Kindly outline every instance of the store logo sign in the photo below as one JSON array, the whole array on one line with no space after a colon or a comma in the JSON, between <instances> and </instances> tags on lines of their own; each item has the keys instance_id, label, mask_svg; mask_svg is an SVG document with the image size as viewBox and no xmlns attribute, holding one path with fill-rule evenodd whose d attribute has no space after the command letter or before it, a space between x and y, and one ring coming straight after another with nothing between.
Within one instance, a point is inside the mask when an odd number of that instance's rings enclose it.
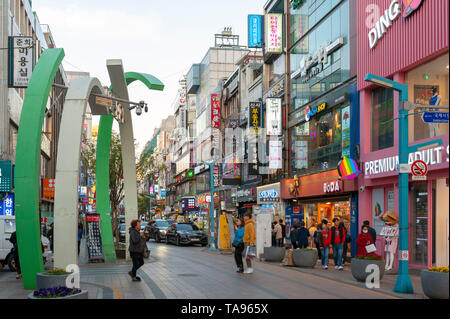
<instances>
[{"instance_id":1,"label":"store logo sign","mask_svg":"<svg viewBox=\"0 0 450 319\"><path fill-rule=\"evenodd\" d=\"M421 5L423 2L423 0L403 0L404 8L403 13L403 17L406 18L408 17L417 10L418 10Z\"/></svg>"},{"instance_id":2,"label":"store logo sign","mask_svg":"<svg viewBox=\"0 0 450 319\"><path fill-rule=\"evenodd\" d=\"M328 183L324 183L323 185L324 193L328 193L341 192L342 190L342 188L340 184L340 181L336 181L334 182Z\"/></svg>"},{"instance_id":3,"label":"store logo sign","mask_svg":"<svg viewBox=\"0 0 450 319\"><path fill-rule=\"evenodd\" d=\"M311 117L325 110L327 105L327 103L322 103L322 104L318 106L313 108L307 107L306 106L305 115L305 119L308 123L310 121Z\"/></svg>"}]
</instances>

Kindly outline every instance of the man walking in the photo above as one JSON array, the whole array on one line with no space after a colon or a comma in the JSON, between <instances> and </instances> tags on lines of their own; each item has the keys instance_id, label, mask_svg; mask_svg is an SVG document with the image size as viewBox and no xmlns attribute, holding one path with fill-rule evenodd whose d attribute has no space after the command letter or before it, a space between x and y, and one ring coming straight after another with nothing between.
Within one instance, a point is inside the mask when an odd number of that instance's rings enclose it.
<instances>
[{"instance_id":1,"label":"man walking","mask_svg":"<svg viewBox=\"0 0 450 319\"><path fill-rule=\"evenodd\" d=\"M342 262L343 252L344 245L346 236L344 227L343 226L340 222L339 218L334 218L333 221L334 225L331 229L331 242L333 249L333 255L334 259L335 269L342 270L343 270Z\"/></svg>"},{"instance_id":2,"label":"man walking","mask_svg":"<svg viewBox=\"0 0 450 319\"><path fill-rule=\"evenodd\" d=\"M14 250L13 256L15 264L17 275L16 274L16 279L20 279L22 278L20 265L18 249L17 237L16 232L13 232L10 237L9 241L13 244Z\"/></svg>"},{"instance_id":3,"label":"man walking","mask_svg":"<svg viewBox=\"0 0 450 319\"><path fill-rule=\"evenodd\" d=\"M254 224L253 220L251 218L251 213L247 212L244 216L245 225L244 228L244 235L243 240L245 247L245 254L247 266L247 269L243 272L247 274L253 273L251 258L255 258L249 254L250 249L251 250L255 248L254 247L256 239Z\"/></svg>"},{"instance_id":4,"label":"man walking","mask_svg":"<svg viewBox=\"0 0 450 319\"><path fill-rule=\"evenodd\" d=\"M298 245L300 249L303 249L308 247L308 239L310 235L310 231L305 228L305 222L303 221L301 221L301 226L297 231L296 237L297 239Z\"/></svg>"},{"instance_id":5,"label":"man walking","mask_svg":"<svg viewBox=\"0 0 450 319\"><path fill-rule=\"evenodd\" d=\"M141 227L141 220L133 220L129 229L130 240L129 249L130 255L132 259L133 265L132 270L128 273L131 277L133 282L137 281L141 281L140 277L136 276L136 273L139 268L144 265L144 254L146 247L146 241L144 237L144 233L140 231Z\"/></svg>"},{"instance_id":6,"label":"man walking","mask_svg":"<svg viewBox=\"0 0 450 319\"><path fill-rule=\"evenodd\" d=\"M282 229L280 224L276 221L273 223L275 223L274 230L273 230L275 237L275 246L278 247L282 247Z\"/></svg>"}]
</instances>

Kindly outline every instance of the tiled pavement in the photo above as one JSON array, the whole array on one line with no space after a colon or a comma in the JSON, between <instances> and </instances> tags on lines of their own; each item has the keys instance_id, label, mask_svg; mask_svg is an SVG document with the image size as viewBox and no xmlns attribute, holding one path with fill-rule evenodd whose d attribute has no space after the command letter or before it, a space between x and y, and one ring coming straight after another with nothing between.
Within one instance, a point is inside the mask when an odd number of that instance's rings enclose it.
<instances>
[{"instance_id":1,"label":"tiled pavement","mask_svg":"<svg viewBox=\"0 0 450 319\"><path fill-rule=\"evenodd\" d=\"M131 264L121 260L116 264L91 264L81 266L81 288L88 290L90 299L247 299L277 299L281 298L298 299L348 299L357 299L423 298L420 286L420 277L411 275L416 294L406 296L393 293L396 276L386 275L381 282L381 289L369 290L362 284L355 282L349 270L335 271L334 267L324 272L319 266L314 269L301 269L293 267L286 267L278 263L254 262L255 273L250 275L236 273L233 256L210 252L200 247L179 247L151 242L149 246L151 250L151 257L145 261L145 265L139 270L138 275L142 278L142 282L131 282L128 272L131 268ZM0 299L25 298L29 292L23 290L20 280L16 280L14 274L5 269L0 271Z\"/></svg>"}]
</instances>

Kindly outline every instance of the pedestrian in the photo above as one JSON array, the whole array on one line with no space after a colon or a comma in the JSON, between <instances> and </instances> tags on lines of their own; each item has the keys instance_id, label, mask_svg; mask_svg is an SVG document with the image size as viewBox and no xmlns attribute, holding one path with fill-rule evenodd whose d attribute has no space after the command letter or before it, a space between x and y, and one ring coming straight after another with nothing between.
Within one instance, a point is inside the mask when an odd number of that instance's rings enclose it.
<instances>
[{"instance_id":1,"label":"pedestrian","mask_svg":"<svg viewBox=\"0 0 450 319\"><path fill-rule=\"evenodd\" d=\"M310 228L308 229L310 233L310 246L313 247L314 247L315 243L314 242L314 235L317 230L317 228L316 224L313 219L313 223L312 223Z\"/></svg>"},{"instance_id":2,"label":"pedestrian","mask_svg":"<svg viewBox=\"0 0 450 319\"><path fill-rule=\"evenodd\" d=\"M82 223L79 223L78 228L78 256L80 253L80 245L82 237L83 231L83 227Z\"/></svg>"},{"instance_id":3,"label":"pedestrian","mask_svg":"<svg viewBox=\"0 0 450 319\"><path fill-rule=\"evenodd\" d=\"M15 264L17 275L16 274L16 279L20 279L22 278L21 271L19 256L17 238L16 231L14 231L11 235L9 240L13 245L13 257Z\"/></svg>"},{"instance_id":4,"label":"pedestrian","mask_svg":"<svg viewBox=\"0 0 450 319\"><path fill-rule=\"evenodd\" d=\"M133 266L129 274L134 282L137 281L141 281L140 277L136 276L136 273L139 268L144 265L144 253L146 249L146 241L143 232L140 231L141 227L141 220L133 220L129 229L130 240L129 249L130 255L132 259Z\"/></svg>"},{"instance_id":5,"label":"pedestrian","mask_svg":"<svg viewBox=\"0 0 450 319\"><path fill-rule=\"evenodd\" d=\"M322 229L322 224L317 224L316 227L316 231L314 233L313 238L314 244L317 249L318 253L318 257L321 261L322 257L321 250L319 244L319 240L318 240L320 233L321 235Z\"/></svg>"},{"instance_id":6,"label":"pedestrian","mask_svg":"<svg viewBox=\"0 0 450 319\"><path fill-rule=\"evenodd\" d=\"M341 224L339 218L334 218L333 221L334 226L331 229L331 242L333 249L333 255L334 259L335 269L342 270L343 270L342 261L343 255L343 251L345 240L345 231L343 227L343 226L342 222Z\"/></svg>"},{"instance_id":7,"label":"pedestrian","mask_svg":"<svg viewBox=\"0 0 450 319\"><path fill-rule=\"evenodd\" d=\"M274 230L276 224L275 220L273 223L272 221L272 247L275 247L276 245L276 238Z\"/></svg>"},{"instance_id":8,"label":"pedestrian","mask_svg":"<svg viewBox=\"0 0 450 319\"><path fill-rule=\"evenodd\" d=\"M252 221L251 217L251 213L247 212L244 216L245 226L244 231L244 235L243 239L246 259L247 269L243 272L248 274L253 272L252 264L251 260L252 256L250 256L249 251L250 253L252 247L254 249L256 238L256 237L253 219Z\"/></svg>"},{"instance_id":9,"label":"pedestrian","mask_svg":"<svg viewBox=\"0 0 450 319\"><path fill-rule=\"evenodd\" d=\"M377 236L376 230L374 228L370 227L370 222L367 220L363 222L363 225L366 225L368 228L368 233L371 235L372 239L374 245L376 246Z\"/></svg>"},{"instance_id":10,"label":"pedestrian","mask_svg":"<svg viewBox=\"0 0 450 319\"><path fill-rule=\"evenodd\" d=\"M343 228L345 232L345 240L343 248L343 253L342 264L343 266L346 262L348 250L348 246L352 241L352 239L349 232L348 233L348 228L346 227L344 222L341 222Z\"/></svg>"},{"instance_id":11,"label":"pedestrian","mask_svg":"<svg viewBox=\"0 0 450 319\"><path fill-rule=\"evenodd\" d=\"M372 254L368 253L366 247L370 245L374 244L372 235L369 232L369 226L365 224L363 224L361 231L362 231L358 236L356 242L358 248L357 253L358 256L367 256Z\"/></svg>"},{"instance_id":12,"label":"pedestrian","mask_svg":"<svg viewBox=\"0 0 450 319\"><path fill-rule=\"evenodd\" d=\"M245 223L244 219L240 218L238 218L237 220L236 218L235 230L234 239L232 244L235 249L235 258L236 264L238 268L237 272L239 273L243 273L244 271L243 260L242 252L243 254L244 248L244 244L243 239L245 227Z\"/></svg>"},{"instance_id":13,"label":"pedestrian","mask_svg":"<svg viewBox=\"0 0 450 319\"><path fill-rule=\"evenodd\" d=\"M276 221L273 223L275 223L273 232L275 237L275 247L281 247L282 245L282 229L280 224Z\"/></svg>"},{"instance_id":14,"label":"pedestrian","mask_svg":"<svg viewBox=\"0 0 450 319\"><path fill-rule=\"evenodd\" d=\"M282 235L282 239L279 247L284 247L285 240L286 236L286 225L285 225L283 220L281 219L280 218L279 223L281 227Z\"/></svg>"},{"instance_id":15,"label":"pedestrian","mask_svg":"<svg viewBox=\"0 0 450 319\"><path fill-rule=\"evenodd\" d=\"M297 223L295 225L294 223L293 229L291 231L291 242L293 249L297 249L298 247L297 233L298 227L299 227Z\"/></svg>"},{"instance_id":16,"label":"pedestrian","mask_svg":"<svg viewBox=\"0 0 450 319\"><path fill-rule=\"evenodd\" d=\"M322 230L318 237L319 246L321 250L322 260L322 268L324 269L328 269L328 262L329 253L331 242L331 233L328 227L328 224L326 220L324 221L327 223L322 223Z\"/></svg>"},{"instance_id":17,"label":"pedestrian","mask_svg":"<svg viewBox=\"0 0 450 319\"><path fill-rule=\"evenodd\" d=\"M49 239L50 243L50 250L53 251L53 247L54 241L53 242L54 234L54 224L52 223L50 224L50 228L47 232L47 238Z\"/></svg>"},{"instance_id":18,"label":"pedestrian","mask_svg":"<svg viewBox=\"0 0 450 319\"><path fill-rule=\"evenodd\" d=\"M300 249L307 248L308 246L308 239L310 235L309 230L308 231L305 227L305 222L301 220L300 227L297 231L297 239L298 245Z\"/></svg>"}]
</instances>

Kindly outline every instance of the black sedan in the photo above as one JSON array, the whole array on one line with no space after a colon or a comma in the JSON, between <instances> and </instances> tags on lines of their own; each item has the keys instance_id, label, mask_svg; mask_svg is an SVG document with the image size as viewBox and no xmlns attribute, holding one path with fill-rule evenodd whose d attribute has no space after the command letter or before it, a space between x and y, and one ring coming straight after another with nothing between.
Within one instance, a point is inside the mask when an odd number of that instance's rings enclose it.
<instances>
[{"instance_id":1,"label":"black sedan","mask_svg":"<svg viewBox=\"0 0 450 319\"><path fill-rule=\"evenodd\" d=\"M173 243L177 245L177 246L181 245L194 244L201 244L202 246L206 246L208 242L208 238L206 234L198 229L196 225L189 223L176 223L171 225L167 230L166 239L166 243Z\"/></svg>"},{"instance_id":2,"label":"black sedan","mask_svg":"<svg viewBox=\"0 0 450 319\"><path fill-rule=\"evenodd\" d=\"M148 224L145 228L144 233L147 240L152 239L159 243L161 240L166 238L166 234L168 227L169 229L170 224L167 220L157 219L159 220L149 222Z\"/></svg>"}]
</instances>

